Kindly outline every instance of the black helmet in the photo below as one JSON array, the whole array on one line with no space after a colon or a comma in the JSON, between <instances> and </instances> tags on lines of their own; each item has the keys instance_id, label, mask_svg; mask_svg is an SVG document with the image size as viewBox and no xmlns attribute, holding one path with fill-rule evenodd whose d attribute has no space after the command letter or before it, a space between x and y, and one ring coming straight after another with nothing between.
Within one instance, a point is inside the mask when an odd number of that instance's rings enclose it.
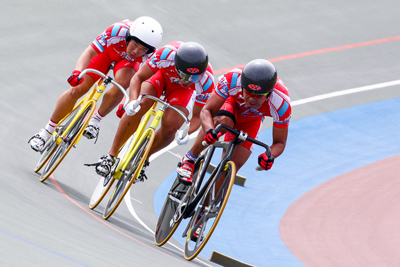
<instances>
[{"instance_id":1,"label":"black helmet","mask_svg":"<svg viewBox=\"0 0 400 267\"><path fill-rule=\"evenodd\" d=\"M200 44L193 42L188 42L180 45L176 52L175 60L175 64L177 72L181 79L187 82L197 82L202 74L206 71L208 64L208 55L206 51Z\"/></svg>"},{"instance_id":2,"label":"black helmet","mask_svg":"<svg viewBox=\"0 0 400 267\"><path fill-rule=\"evenodd\" d=\"M242 88L251 93L261 95L266 94L273 91L273 87L274 88L277 81L277 72L273 64L266 60L262 59L257 59L249 62L244 68L242 72L241 79L241 84Z\"/></svg>"}]
</instances>

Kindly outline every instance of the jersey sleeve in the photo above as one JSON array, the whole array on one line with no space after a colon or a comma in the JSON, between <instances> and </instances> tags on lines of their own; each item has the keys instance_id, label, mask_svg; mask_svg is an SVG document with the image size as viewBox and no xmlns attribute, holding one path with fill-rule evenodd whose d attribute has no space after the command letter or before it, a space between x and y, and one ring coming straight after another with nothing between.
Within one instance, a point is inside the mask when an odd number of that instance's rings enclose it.
<instances>
[{"instance_id":1,"label":"jersey sleeve","mask_svg":"<svg viewBox=\"0 0 400 267\"><path fill-rule=\"evenodd\" d=\"M204 106L206 103L211 94L212 93L215 86L213 76L208 75L204 75L200 82L201 89L201 93L197 93L196 95L195 104L199 106Z\"/></svg>"},{"instance_id":2,"label":"jersey sleeve","mask_svg":"<svg viewBox=\"0 0 400 267\"><path fill-rule=\"evenodd\" d=\"M127 22L119 22L114 24L109 27L103 32L98 36L96 38L92 43L91 45L95 50L98 54L102 52L110 45L121 40L121 38L124 38L128 29Z\"/></svg>"},{"instance_id":3,"label":"jersey sleeve","mask_svg":"<svg viewBox=\"0 0 400 267\"><path fill-rule=\"evenodd\" d=\"M240 80L241 70L235 69L231 71L222 76L217 85L215 91L217 95L226 100L229 96L232 96L238 94L241 90L241 85Z\"/></svg>"},{"instance_id":4,"label":"jersey sleeve","mask_svg":"<svg viewBox=\"0 0 400 267\"><path fill-rule=\"evenodd\" d=\"M289 96L288 91L286 87L280 79L278 79L277 85L276 85L272 94L269 99L270 105L270 111L273 118L273 125L278 128L285 128L289 126L289 122L291 118L292 111L291 110L291 105Z\"/></svg>"},{"instance_id":5,"label":"jersey sleeve","mask_svg":"<svg viewBox=\"0 0 400 267\"><path fill-rule=\"evenodd\" d=\"M174 62L175 58L176 50L172 47L164 46L156 51L146 62L147 65L155 72L156 72L162 68L165 68L173 65L176 63Z\"/></svg>"},{"instance_id":6,"label":"jersey sleeve","mask_svg":"<svg viewBox=\"0 0 400 267\"><path fill-rule=\"evenodd\" d=\"M201 79L200 81L195 84L196 88L196 93L195 104L201 107L205 105L208 99L213 91L215 87L215 83L214 79L213 70L210 64L209 65L205 74Z\"/></svg>"}]
</instances>

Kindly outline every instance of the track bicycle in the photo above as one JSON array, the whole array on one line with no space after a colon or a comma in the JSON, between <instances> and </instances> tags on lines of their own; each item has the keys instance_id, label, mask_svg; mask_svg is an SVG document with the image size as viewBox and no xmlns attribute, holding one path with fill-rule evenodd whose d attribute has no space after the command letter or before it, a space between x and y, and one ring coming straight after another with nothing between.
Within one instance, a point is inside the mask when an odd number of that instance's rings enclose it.
<instances>
[{"instance_id":1,"label":"track bicycle","mask_svg":"<svg viewBox=\"0 0 400 267\"><path fill-rule=\"evenodd\" d=\"M101 97L109 84L113 84L123 92L125 97L125 106L129 101L129 97L124 88L116 82L110 77L95 69L84 69L79 76L80 79L86 73L94 73L102 77L93 85L93 86L85 96L75 106L72 111L63 118L58 124L53 134L45 144L43 149L40 152L41 156L35 167L34 172L38 172L44 165L44 168L40 177L40 181L43 182L53 173L63 160L72 147L76 147L80 140L86 127L96 108L98 99ZM114 64L111 64L109 70L113 68Z\"/></svg>"},{"instance_id":2,"label":"track bicycle","mask_svg":"<svg viewBox=\"0 0 400 267\"><path fill-rule=\"evenodd\" d=\"M90 199L89 208L94 209L103 199L115 181L117 181L115 185L109 200L103 212L103 218L108 219L116 210L129 190L132 184L139 182L144 181L143 175L141 175L141 171L146 160L154 140L156 129L167 108L169 108L178 113L185 121L184 131L187 133L189 126L189 120L183 112L161 99L151 95L142 94L138 99L139 101L143 98L149 98L155 101L152 107L143 117L136 131L124 145L120 152L122 160L117 159L109 175L100 179ZM161 104L157 111L157 103ZM150 126L146 127L150 122Z\"/></svg>"},{"instance_id":3,"label":"track bicycle","mask_svg":"<svg viewBox=\"0 0 400 267\"><path fill-rule=\"evenodd\" d=\"M271 152L270 147L260 141L247 136L243 131L236 130L224 125L220 124L213 130L215 135L223 128L236 136L231 142L218 141L206 149L195 162L192 185L188 186L180 183L177 176L166 198L158 220L155 232L155 244L161 246L167 242L176 230L182 220L190 218L189 222L182 236L186 238L184 252L184 256L186 260L192 260L199 254L209 240L221 217L228 200L234 181L236 174L236 166L232 159L233 153L236 147L245 141L249 141L266 149L266 153L270 156ZM216 168L208 177L207 171L216 148L223 148L225 152ZM207 145L203 140L203 145Z\"/></svg>"}]
</instances>

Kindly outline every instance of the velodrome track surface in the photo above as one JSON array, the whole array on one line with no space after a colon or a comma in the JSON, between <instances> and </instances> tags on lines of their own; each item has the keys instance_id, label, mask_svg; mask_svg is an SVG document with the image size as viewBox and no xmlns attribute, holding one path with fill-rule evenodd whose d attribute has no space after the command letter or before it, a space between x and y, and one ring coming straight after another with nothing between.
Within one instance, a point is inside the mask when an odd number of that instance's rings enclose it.
<instances>
[{"instance_id":1,"label":"velodrome track surface","mask_svg":"<svg viewBox=\"0 0 400 267\"><path fill-rule=\"evenodd\" d=\"M399 144L399 85L393 85L302 103L304 99L340 91L399 80L398 45L399 4L394 1L351 1L320 1L316 4L287 1L274 2L206 1L195 4L185 1L174 1L173 5L158 1L113 2L101 1L15 1L4 3L0 13L2 19L1 68L3 86L0 109L2 146L0 203L0 265L9 266L177 266L214 266L207 259L211 250L215 250L256 266L375 266L379 265L398 266L400 262L395 250L399 242L398 234L390 232L398 221L396 210L398 170L391 169L398 164ZM92 169L84 167L82 163L93 162L108 149L118 122L113 113L105 119L97 145L84 140L69 155L50 180L42 184L32 170L37 158L26 142L48 119L57 98L68 86L65 80L73 68L79 55L98 33L115 21L150 14L163 24L165 35L163 45L172 40L197 41L206 47L216 73L220 74L226 69L246 63L255 58L273 59L280 76L289 88L294 108L287 150L268 173L253 172L257 151L240 173L248 177L245 187L235 186L223 219L199 260L187 262L183 259L179 235L170 245L159 248L154 245L152 234L165 188L179 158L189 147L175 147L153 159L147 174L150 179L145 183L132 187L130 201L138 219L133 217L128 205L122 205L108 221L101 220L102 205L92 212L86 205L98 179ZM266 120L261 137L270 140L270 121Z\"/></svg>"}]
</instances>

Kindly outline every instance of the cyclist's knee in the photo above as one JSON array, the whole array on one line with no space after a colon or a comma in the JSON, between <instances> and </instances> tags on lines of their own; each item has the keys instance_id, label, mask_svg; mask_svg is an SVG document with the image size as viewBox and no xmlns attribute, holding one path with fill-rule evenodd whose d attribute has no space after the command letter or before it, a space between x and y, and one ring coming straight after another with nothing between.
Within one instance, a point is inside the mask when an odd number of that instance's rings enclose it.
<instances>
[{"instance_id":1,"label":"cyclist's knee","mask_svg":"<svg viewBox=\"0 0 400 267\"><path fill-rule=\"evenodd\" d=\"M88 89L87 89L83 87L78 86L76 87L72 87L66 92L68 96L72 99L77 100L81 97L86 93L87 93Z\"/></svg>"},{"instance_id":2,"label":"cyclist's knee","mask_svg":"<svg viewBox=\"0 0 400 267\"><path fill-rule=\"evenodd\" d=\"M141 109L144 113L148 111L153 105L155 103L154 100L149 99L144 97L144 99L143 97L140 103Z\"/></svg>"},{"instance_id":3,"label":"cyclist's knee","mask_svg":"<svg viewBox=\"0 0 400 267\"><path fill-rule=\"evenodd\" d=\"M122 68L115 73L115 81L119 84L124 88L128 88L130 84L130 82L132 78L136 73L135 69L130 67L124 67L126 68Z\"/></svg>"},{"instance_id":4,"label":"cyclist's knee","mask_svg":"<svg viewBox=\"0 0 400 267\"><path fill-rule=\"evenodd\" d=\"M94 82L93 78L85 74L83 83L75 87L71 87L67 92L67 93L72 99L76 100L83 96L83 95L87 93L92 86Z\"/></svg>"},{"instance_id":5,"label":"cyclist's knee","mask_svg":"<svg viewBox=\"0 0 400 267\"><path fill-rule=\"evenodd\" d=\"M105 97L112 99L122 99L124 95L123 94L116 86L114 86L104 94L104 98Z\"/></svg>"},{"instance_id":6,"label":"cyclist's knee","mask_svg":"<svg viewBox=\"0 0 400 267\"><path fill-rule=\"evenodd\" d=\"M178 125L168 124L170 123L165 123L161 126L160 130L164 140L172 141L175 137L175 135L177 131L180 127Z\"/></svg>"}]
</instances>

